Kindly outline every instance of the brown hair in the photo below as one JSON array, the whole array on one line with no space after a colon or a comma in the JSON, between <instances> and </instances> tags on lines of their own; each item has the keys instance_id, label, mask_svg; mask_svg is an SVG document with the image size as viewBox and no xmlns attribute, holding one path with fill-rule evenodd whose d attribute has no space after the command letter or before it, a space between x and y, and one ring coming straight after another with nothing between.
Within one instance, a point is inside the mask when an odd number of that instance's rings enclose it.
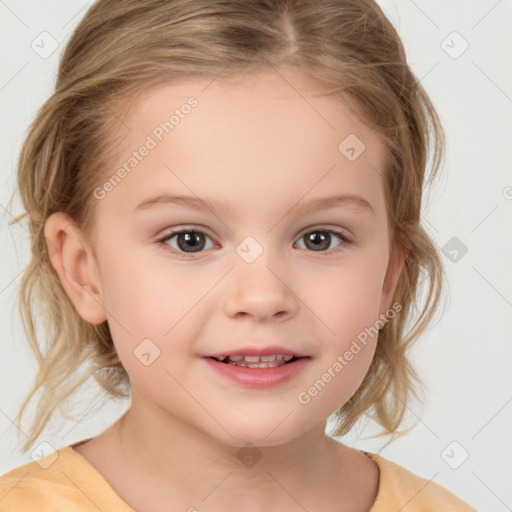
<instances>
[{"instance_id":1,"label":"brown hair","mask_svg":"<svg viewBox=\"0 0 512 512\"><path fill-rule=\"evenodd\" d=\"M53 212L64 211L89 235L93 226L95 201L92 193L113 156L120 133L113 130L127 101L152 86L195 78L235 77L254 71L294 67L326 93L352 100L359 116L378 131L387 149L383 176L392 249L405 246L409 252L393 298L401 307L400 314L381 329L374 358L360 387L338 412L337 436L346 433L364 413L384 427L381 435L397 433L412 394L417 398L421 380L409 361L407 351L432 320L440 301L444 270L437 249L423 227L420 216L425 182L431 183L439 170L444 148L444 135L439 118L428 96L408 66L403 46L397 32L373 0L164 0L99 0L93 4L75 29L62 54L54 93L43 105L31 125L21 151L18 168L18 188L26 212L14 221L28 215L32 258L23 276L20 291L20 310L27 338L40 366L33 387L17 414L20 424L25 410L37 390L42 390L23 450L28 451L50 420L56 408L60 409L91 375L111 397L127 396L128 376L117 357L107 322L95 326L81 318L64 290L51 263L51 251L44 236L45 221ZM418 306L420 278L428 285L419 313L410 308ZM38 320L45 334L43 348L38 344ZM427 163L431 174L426 180Z\"/></svg>"}]
</instances>

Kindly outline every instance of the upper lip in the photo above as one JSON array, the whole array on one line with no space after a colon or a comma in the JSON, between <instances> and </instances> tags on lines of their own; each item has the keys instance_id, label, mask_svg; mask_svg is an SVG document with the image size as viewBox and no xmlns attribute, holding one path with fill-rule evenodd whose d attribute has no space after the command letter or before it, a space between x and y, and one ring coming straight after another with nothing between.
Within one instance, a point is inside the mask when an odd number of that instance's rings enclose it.
<instances>
[{"instance_id":1,"label":"upper lip","mask_svg":"<svg viewBox=\"0 0 512 512\"><path fill-rule=\"evenodd\" d=\"M305 357L305 355L296 351L279 346L256 347L252 346L248 346L239 348L216 353L207 354L203 357L212 357L216 358L221 357L227 357L233 355L264 356L273 355L291 355L297 358L301 357Z\"/></svg>"}]
</instances>

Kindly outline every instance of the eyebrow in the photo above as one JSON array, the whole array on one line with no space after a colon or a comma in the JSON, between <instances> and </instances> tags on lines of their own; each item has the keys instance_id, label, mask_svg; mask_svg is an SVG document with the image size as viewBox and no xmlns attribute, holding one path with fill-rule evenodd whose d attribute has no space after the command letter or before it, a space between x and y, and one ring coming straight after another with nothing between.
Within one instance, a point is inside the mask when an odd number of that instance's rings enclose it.
<instances>
[{"instance_id":1,"label":"eyebrow","mask_svg":"<svg viewBox=\"0 0 512 512\"><path fill-rule=\"evenodd\" d=\"M135 207L134 212L140 210L146 210L158 206L165 206L175 204L201 211L205 210L209 212L214 213L219 210L225 213L230 213L233 211L229 203L225 202L219 202L204 198L189 196L167 194L163 193L144 200ZM286 211L297 210L303 213L312 213L319 210L342 206L355 208L376 215L374 208L368 200L361 196L354 194L341 194L343 195L330 196L316 199L309 201L299 201Z\"/></svg>"}]
</instances>

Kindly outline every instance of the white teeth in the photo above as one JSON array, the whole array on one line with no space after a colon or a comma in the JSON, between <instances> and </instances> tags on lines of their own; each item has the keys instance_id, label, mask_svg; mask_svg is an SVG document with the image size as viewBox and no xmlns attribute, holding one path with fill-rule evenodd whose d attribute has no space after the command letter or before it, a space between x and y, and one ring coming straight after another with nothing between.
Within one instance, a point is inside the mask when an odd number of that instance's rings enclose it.
<instances>
[{"instance_id":1,"label":"white teeth","mask_svg":"<svg viewBox=\"0 0 512 512\"><path fill-rule=\"evenodd\" d=\"M252 368L266 368L280 366L291 360L295 356L288 354L287 355L281 354L273 354L271 355L260 356L246 355L237 355L223 356L216 358L220 361L224 361L225 363Z\"/></svg>"},{"instance_id":2,"label":"white teeth","mask_svg":"<svg viewBox=\"0 0 512 512\"><path fill-rule=\"evenodd\" d=\"M253 363L249 363L247 366L251 368L268 368L268 364L267 363L259 362L255 362Z\"/></svg>"},{"instance_id":3,"label":"white teeth","mask_svg":"<svg viewBox=\"0 0 512 512\"><path fill-rule=\"evenodd\" d=\"M244 360L245 361L234 362L230 362L232 365L244 367L255 368L270 368L280 366L285 364L285 362L283 361L258 362L251 362L249 363Z\"/></svg>"}]
</instances>

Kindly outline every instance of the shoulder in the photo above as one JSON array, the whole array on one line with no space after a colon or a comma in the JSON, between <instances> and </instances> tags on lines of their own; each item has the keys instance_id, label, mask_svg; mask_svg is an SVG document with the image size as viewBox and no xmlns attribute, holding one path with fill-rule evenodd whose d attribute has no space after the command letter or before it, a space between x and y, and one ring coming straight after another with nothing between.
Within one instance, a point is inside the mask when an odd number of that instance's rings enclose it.
<instances>
[{"instance_id":1,"label":"shoulder","mask_svg":"<svg viewBox=\"0 0 512 512\"><path fill-rule=\"evenodd\" d=\"M65 447L35 461L19 466L0 476L0 504L2 512L23 512L31 510L38 510L39 512L67 510L75 509L78 504L77 500L76 489L68 475L74 473L75 459L69 457L68 448Z\"/></svg>"},{"instance_id":2,"label":"shoulder","mask_svg":"<svg viewBox=\"0 0 512 512\"><path fill-rule=\"evenodd\" d=\"M117 510L124 512L131 509L117 497L108 484L87 460L82 457L68 445L34 461L17 467L0 476L0 511L5 512L66 512L73 511L82 512L97 511L99 506L101 510L108 510L111 504L119 505Z\"/></svg>"},{"instance_id":3,"label":"shoulder","mask_svg":"<svg viewBox=\"0 0 512 512\"><path fill-rule=\"evenodd\" d=\"M444 487L434 481L423 478L417 475L396 463L377 454L363 451L363 453L376 462L380 471L380 477L379 488L376 500L370 512L386 512L390 510L398 510L407 505L407 511L414 512L448 511L453 512L478 512L474 508Z\"/></svg>"}]
</instances>

